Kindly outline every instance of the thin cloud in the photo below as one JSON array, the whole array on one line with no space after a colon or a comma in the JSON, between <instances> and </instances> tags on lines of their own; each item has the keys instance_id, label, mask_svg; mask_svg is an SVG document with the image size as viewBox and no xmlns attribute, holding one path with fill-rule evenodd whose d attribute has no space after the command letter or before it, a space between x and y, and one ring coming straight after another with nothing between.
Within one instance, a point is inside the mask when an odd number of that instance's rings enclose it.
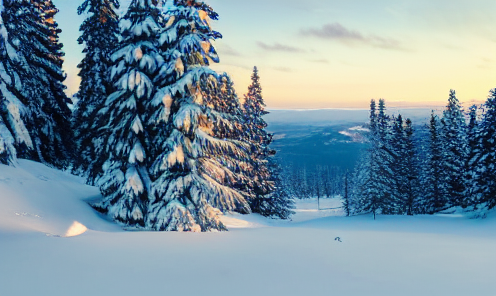
<instances>
[{"instance_id":1,"label":"thin cloud","mask_svg":"<svg viewBox=\"0 0 496 296\"><path fill-rule=\"evenodd\" d=\"M230 56L239 57L243 55L238 51L236 50L232 47L226 44L222 44L222 46L219 46L218 51L219 53L223 55Z\"/></svg>"},{"instance_id":2,"label":"thin cloud","mask_svg":"<svg viewBox=\"0 0 496 296\"><path fill-rule=\"evenodd\" d=\"M284 72L289 73L294 71L290 68L286 67L273 67L273 69L280 72Z\"/></svg>"},{"instance_id":3,"label":"thin cloud","mask_svg":"<svg viewBox=\"0 0 496 296\"><path fill-rule=\"evenodd\" d=\"M285 52L292 53L302 53L306 51L302 49L301 48L293 47L288 45L284 45L279 43L275 43L272 45L267 44L262 42L257 42L258 47L259 47L264 50L269 51Z\"/></svg>"},{"instance_id":4,"label":"thin cloud","mask_svg":"<svg viewBox=\"0 0 496 296\"><path fill-rule=\"evenodd\" d=\"M338 22L330 24L326 24L320 28L312 28L302 29L299 35L316 37L321 39L330 40L336 40L344 43L348 45L353 45L358 44L387 49L391 49L402 50L401 42L395 39L374 35L365 35L358 31L346 28Z\"/></svg>"}]
</instances>

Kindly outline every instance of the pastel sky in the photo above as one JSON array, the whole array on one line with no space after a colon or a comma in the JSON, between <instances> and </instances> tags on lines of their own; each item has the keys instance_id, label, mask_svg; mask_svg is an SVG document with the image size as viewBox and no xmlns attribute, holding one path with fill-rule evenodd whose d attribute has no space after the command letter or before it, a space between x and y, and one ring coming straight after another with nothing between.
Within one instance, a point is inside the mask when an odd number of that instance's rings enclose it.
<instances>
[{"instance_id":1,"label":"pastel sky","mask_svg":"<svg viewBox=\"0 0 496 296\"><path fill-rule=\"evenodd\" d=\"M456 89L459 98L466 106L484 101L490 89L496 87L496 19L493 15L496 10L496 1L492 0L316 0L211 0L207 2L220 14L220 20L213 24L214 28L225 36L215 43L222 61L213 67L216 71L226 71L233 77L240 97L246 92L253 65L259 66L265 100L269 108L367 108L371 98L384 98L390 106L406 107L429 106L441 106L445 104L450 89ZM68 75L69 94L77 91L78 83L76 66L82 58L81 47L77 44L78 30L83 17L77 16L76 10L81 1L53 0L60 10L57 19L63 32L61 36L66 54L65 69ZM123 7L131 1L123 0Z\"/></svg>"}]
</instances>

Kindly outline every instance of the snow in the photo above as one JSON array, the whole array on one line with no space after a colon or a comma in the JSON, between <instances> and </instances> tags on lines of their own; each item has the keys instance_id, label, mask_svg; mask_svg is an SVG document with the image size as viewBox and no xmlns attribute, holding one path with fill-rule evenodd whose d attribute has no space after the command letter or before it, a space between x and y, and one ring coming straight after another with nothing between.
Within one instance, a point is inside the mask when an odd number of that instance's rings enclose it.
<instances>
[{"instance_id":1,"label":"snow","mask_svg":"<svg viewBox=\"0 0 496 296\"><path fill-rule=\"evenodd\" d=\"M297 209L293 221L270 220L257 215L226 215L221 220L230 228L229 232L207 233L145 232L128 232L107 220L88 206L87 202L101 199L97 188L84 185L81 179L34 162L20 160L17 168L0 165L0 295L100 296L107 295L242 295L368 295L395 296L423 295L427 296L452 295L496 295L494 276L496 272L496 214L492 213L485 219L469 219L461 215L415 216L379 216L375 222L371 216L343 217L340 209L328 209L341 206L339 199L320 199L323 210L317 210L317 199L297 201Z\"/></svg>"}]
</instances>

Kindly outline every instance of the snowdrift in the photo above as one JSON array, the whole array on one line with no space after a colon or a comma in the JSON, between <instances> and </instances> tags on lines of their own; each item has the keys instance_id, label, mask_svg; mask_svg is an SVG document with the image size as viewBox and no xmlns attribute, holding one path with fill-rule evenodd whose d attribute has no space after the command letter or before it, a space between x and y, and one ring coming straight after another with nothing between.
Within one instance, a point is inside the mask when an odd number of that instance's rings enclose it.
<instances>
[{"instance_id":1,"label":"snowdrift","mask_svg":"<svg viewBox=\"0 0 496 296\"><path fill-rule=\"evenodd\" d=\"M18 168L0 166L0 295L84 296L131 295L317 295L422 295L426 296L455 295L496 295L496 218L494 214L483 220L470 219L461 215L448 215L405 217L380 217L375 222L370 215L347 218L338 210L330 210L340 204L338 199L323 200L319 212L316 200L298 201L297 213L292 221L271 220L255 215L244 216L233 214L222 218L231 231L223 233L177 233L129 232L108 221L89 206L88 201L100 198L97 188L84 185L81 179L36 163L21 160Z\"/></svg>"}]
</instances>

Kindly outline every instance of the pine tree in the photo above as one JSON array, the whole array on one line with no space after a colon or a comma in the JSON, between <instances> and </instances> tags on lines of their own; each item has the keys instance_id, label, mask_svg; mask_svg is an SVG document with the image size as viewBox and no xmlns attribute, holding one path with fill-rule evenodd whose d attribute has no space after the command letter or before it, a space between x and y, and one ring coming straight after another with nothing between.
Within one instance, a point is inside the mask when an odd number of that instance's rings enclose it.
<instances>
[{"instance_id":1,"label":"pine tree","mask_svg":"<svg viewBox=\"0 0 496 296\"><path fill-rule=\"evenodd\" d=\"M467 156L465 164L464 177L465 191L463 195L464 199L461 205L465 208L474 205L476 197L477 191L477 183L475 178L474 178L477 172L477 164L478 160L477 158L480 152L479 137L479 125L477 111L478 113L478 108L475 104L469 108L469 123L467 127Z\"/></svg>"},{"instance_id":2,"label":"pine tree","mask_svg":"<svg viewBox=\"0 0 496 296\"><path fill-rule=\"evenodd\" d=\"M404 155L405 159L405 180L406 184L405 189L405 206L407 215L412 215L421 213L421 206L419 202L419 179L417 154L413 137L415 131L411 120L407 119L405 122L405 151Z\"/></svg>"},{"instance_id":3,"label":"pine tree","mask_svg":"<svg viewBox=\"0 0 496 296\"><path fill-rule=\"evenodd\" d=\"M94 205L96 209L107 214L113 219L127 225L144 227L147 215L151 184L148 169L150 162L147 149L151 142L145 125L149 120L148 107L156 91L153 82L155 75L163 69L164 61L156 44L159 34L159 11L154 0L133 0L125 16L120 21L122 40L112 55L113 66L111 70L111 77L115 90L107 99L104 106L98 113L106 116L106 125L99 128L104 130L101 135L108 135L104 141L105 147L100 157L106 160L103 166L104 175L98 179L104 197L102 201Z\"/></svg>"},{"instance_id":4,"label":"pine tree","mask_svg":"<svg viewBox=\"0 0 496 296\"><path fill-rule=\"evenodd\" d=\"M215 138L214 126L229 126L226 113L216 111L203 100L202 89L205 83L211 83L211 89L219 82L218 74L207 67L212 62L218 62L218 56L211 42L221 37L220 33L212 30L209 21L218 19L218 14L208 5L199 1L187 1L175 0L173 5L168 7L164 17L164 28L159 40L165 63L164 71L160 71L154 81L160 86L153 103L153 112L148 123L151 127L154 146L158 145L154 150L157 156L151 168L153 179L151 201L146 223L147 228L158 230L183 231L196 231L227 230L219 219L220 212L233 211L251 213L250 207L241 191L222 184L232 176L233 170L224 163L234 156L241 161L248 161L247 146L239 141Z\"/></svg>"},{"instance_id":5,"label":"pine tree","mask_svg":"<svg viewBox=\"0 0 496 296\"><path fill-rule=\"evenodd\" d=\"M27 148L32 146L32 142L23 120L23 116L26 109L26 100L21 93L22 89L21 78L24 69L18 65L22 63L22 57L18 53L17 42L10 36L4 23L3 18L16 11L16 7L7 2L7 8L4 8L3 1L0 0L0 163L14 165L17 158L17 150L22 145Z\"/></svg>"},{"instance_id":6,"label":"pine tree","mask_svg":"<svg viewBox=\"0 0 496 296\"><path fill-rule=\"evenodd\" d=\"M437 212L443 210L447 202L446 197L446 192L444 179L445 173L443 170L443 146L442 136L440 133L440 125L438 117L432 111L429 127L430 136L428 160L426 171L426 176L424 180L424 191L425 200L422 206L424 212L432 214Z\"/></svg>"},{"instance_id":7,"label":"pine tree","mask_svg":"<svg viewBox=\"0 0 496 296\"><path fill-rule=\"evenodd\" d=\"M44 1L11 0L5 2L5 9L2 16L7 34L10 51L15 56L15 63L20 77L16 77L16 91L11 87L9 91L18 99L15 103L30 137L23 136L24 141L17 149L18 156L46 163L61 168L69 165L69 152L67 147L71 141L71 131L69 123L70 110L66 104L70 101L64 93L65 86L61 83L66 79L62 69L63 58L62 45L58 40L59 28L53 17L58 11L50 0ZM6 100L12 102L10 94Z\"/></svg>"},{"instance_id":8,"label":"pine tree","mask_svg":"<svg viewBox=\"0 0 496 296\"><path fill-rule=\"evenodd\" d=\"M454 90L451 89L447 107L443 114L443 128L444 144L443 169L446 174L446 192L449 206L458 206L462 204L463 195L465 190L464 181L464 172L467 156L466 146L467 148L466 137L466 124L463 111L457 98Z\"/></svg>"},{"instance_id":9,"label":"pine tree","mask_svg":"<svg viewBox=\"0 0 496 296\"><path fill-rule=\"evenodd\" d=\"M408 169L406 143L407 145L406 135L404 127L404 123L401 114L394 120L392 131L391 151L392 155L391 169L392 173L391 183L392 187L390 191L391 193L391 205L392 213L397 214L403 214L406 212L406 208L408 177Z\"/></svg>"},{"instance_id":10,"label":"pine tree","mask_svg":"<svg viewBox=\"0 0 496 296\"><path fill-rule=\"evenodd\" d=\"M110 79L110 68L112 64L110 54L118 43L118 17L114 10L119 8L119 0L85 0L78 9L78 15L89 13L89 16L79 28L82 33L77 42L85 46L83 52L85 56L79 65L81 81L78 94L79 101L73 116L73 127L75 135L75 148L77 160L75 167L87 176L90 171L89 184L93 183L96 176L101 174L101 163L94 162L102 159L97 156L102 155L103 144L102 140L105 136L100 134L99 126L104 125L100 121L105 119L98 112L104 105L107 97L112 93L112 87Z\"/></svg>"},{"instance_id":11,"label":"pine tree","mask_svg":"<svg viewBox=\"0 0 496 296\"><path fill-rule=\"evenodd\" d=\"M496 208L496 169L495 165L496 159L496 144L495 140L496 134L496 89L491 90L488 98L484 106L485 111L480 126L480 130L477 136L479 140L479 148L474 158L476 161L476 170L474 176L475 186L472 198L472 203L476 205L480 210Z\"/></svg>"},{"instance_id":12,"label":"pine tree","mask_svg":"<svg viewBox=\"0 0 496 296\"><path fill-rule=\"evenodd\" d=\"M348 217L351 216L351 208L352 208L350 196L349 187L349 176L348 172L346 172L344 178L344 188L343 203L343 207L344 211Z\"/></svg>"},{"instance_id":13,"label":"pine tree","mask_svg":"<svg viewBox=\"0 0 496 296\"><path fill-rule=\"evenodd\" d=\"M254 168L257 173L253 180L252 190L254 197L250 202L253 212L263 214L257 205L258 199L274 190L274 185L270 180L270 172L267 165L267 160L271 152L269 146L272 141L273 135L266 132L267 124L262 116L269 114L265 109L265 103L263 99L259 73L257 67L254 67L251 78L252 82L248 89L243 106L244 114L244 122L247 132L245 136L246 141L251 144L251 151Z\"/></svg>"},{"instance_id":14,"label":"pine tree","mask_svg":"<svg viewBox=\"0 0 496 296\"><path fill-rule=\"evenodd\" d=\"M359 199L357 202L357 213L372 213L375 220L377 214L380 214L383 207L384 198L383 194L384 190L382 177L380 175L382 172L381 166L383 143L380 137L384 135L379 129L384 127L379 127L379 121L377 113L375 100L371 100L370 107L370 119L369 128L370 132L369 137L370 146L368 150L368 154L365 159L368 164L366 169L366 178L362 178L362 182L357 183L360 189Z\"/></svg>"}]
</instances>

